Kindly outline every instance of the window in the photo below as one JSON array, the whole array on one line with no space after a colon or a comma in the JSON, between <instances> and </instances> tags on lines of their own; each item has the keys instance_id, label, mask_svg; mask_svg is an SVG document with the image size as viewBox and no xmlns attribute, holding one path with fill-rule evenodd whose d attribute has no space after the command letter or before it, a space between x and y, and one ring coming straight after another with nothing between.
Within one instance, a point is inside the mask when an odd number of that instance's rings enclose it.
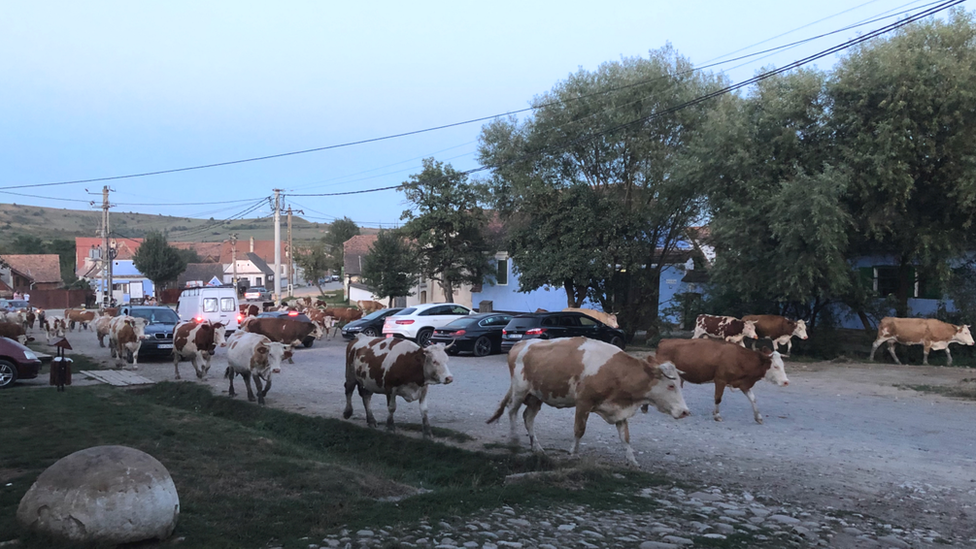
<instances>
[{"instance_id":1,"label":"window","mask_svg":"<svg viewBox=\"0 0 976 549\"><path fill-rule=\"evenodd\" d=\"M568 315L560 317L559 322L559 326L565 326L574 327L580 325L575 316L570 316Z\"/></svg>"},{"instance_id":2,"label":"window","mask_svg":"<svg viewBox=\"0 0 976 549\"><path fill-rule=\"evenodd\" d=\"M217 298L204 298L203 309L204 312L218 312L218 302Z\"/></svg>"},{"instance_id":3,"label":"window","mask_svg":"<svg viewBox=\"0 0 976 549\"><path fill-rule=\"evenodd\" d=\"M877 266L874 268L875 274L875 289L881 297L897 294L899 284L898 267L894 266Z\"/></svg>"},{"instance_id":4,"label":"window","mask_svg":"<svg viewBox=\"0 0 976 549\"><path fill-rule=\"evenodd\" d=\"M597 327L598 323L595 319L587 316L582 316L578 318L582 327Z\"/></svg>"},{"instance_id":5,"label":"window","mask_svg":"<svg viewBox=\"0 0 976 549\"><path fill-rule=\"evenodd\" d=\"M507 256L504 259L500 258L496 260L496 266L497 270L496 279L496 284L502 286L508 285L509 260Z\"/></svg>"},{"instance_id":6,"label":"window","mask_svg":"<svg viewBox=\"0 0 976 549\"><path fill-rule=\"evenodd\" d=\"M220 302L221 306L221 311L226 312L236 312L237 308L235 305L235 299L226 297L225 298L221 298Z\"/></svg>"}]
</instances>

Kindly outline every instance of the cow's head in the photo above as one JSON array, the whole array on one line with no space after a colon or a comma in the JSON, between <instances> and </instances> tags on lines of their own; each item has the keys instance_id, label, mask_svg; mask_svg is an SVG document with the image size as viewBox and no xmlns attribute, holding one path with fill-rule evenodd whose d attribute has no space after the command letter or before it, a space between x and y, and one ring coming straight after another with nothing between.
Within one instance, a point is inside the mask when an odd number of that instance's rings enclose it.
<instances>
[{"instance_id":1,"label":"cow's head","mask_svg":"<svg viewBox=\"0 0 976 549\"><path fill-rule=\"evenodd\" d=\"M125 324L131 326L138 340L142 340L146 339L145 328L149 321L146 319L134 317L129 317L125 320Z\"/></svg>"},{"instance_id":2,"label":"cow's head","mask_svg":"<svg viewBox=\"0 0 976 549\"><path fill-rule=\"evenodd\" d=\"M743 326L742 334L745 338L758 339L758 337L755 329L756 321L748 320L750 321L743 321L744 325Z\"/></svg>"},{"instance_id":3,"label":"cow's head","mask_svg":"<svg viewBox=\"0 0 976 549\"><path fill-rule=\"evenodd\" d=\"M226 326L222 323L213 323L213 328L214 334L213 338L214 346L224 347L226 344Z\"/></svg>"},{"instance_id":4,"label":"cow's head","mask_svg":"<svg viewBox=\"0 0 976 549\"><path fill-rule=\"evenodd\" d=\"M960 326L956 326L956 333L953 339L953 341L966 345L974 345L974 339L970 330L970 325L962 325Z\"/></svg>"},{"instance_id":5,"label":"cow's head","mask_svg":"<svg viewBox=\"0 0 976 549\"><path fill-rule=\"evenodd\" d=\"M256 346L255 352L266 355L267 364L272 373L280 373L282 362L291 358L293 350L291 346L278 342L266 342Z\"/></svg>"},{"instance_id":6,"label":"cow's head","mask_svg":"<svg viewBox=\"0 0 976 549\"><path fill-rule=\"evenodd\" d=\"M792 334L803 340L808 339L808 335L806 329L806 325L804 320L798 320L795 322L796 326Z\"/></svg>"},{"instance_id":7,"label":"cow's head","mask_svg":"<svg viewBox=\"0 0 976 549\"><path fill-rule=\"evenodd\" d=\"M761 353L764 362L769 361L769 367L763 379L778 386L786 386L790 384L785 371L785 365L779 352L773 351L764 346L759 353Z\"/></svg>"},{"instance_id":8,"label":"cow's head","mask_svg":"<svg viewBox=\"0 0 976 549\"><path fill-rule=\"evenodd\" d=\"M434 344L422 349L424 356L424 379L426 383L433 384L449 384L453 381L453 377L447 365L448 357L444 344Z\"/></svg>"},{"instance_id":9,"label":"cow's head","mask_svg":"<svg viewBox=\"0 0 976 549\"><path fill-rule=\"evenodd\" d=\"M679 372L673 363L669 361L657 364L650 360L644 362L644 370L651 379L650 389L645 396L656 408L659 412L669 414L676 419L681 419L690 415L690 411L685 402L681 389ZM642 407L646 413L647 405Z\"/></svg>"}]
</instances>

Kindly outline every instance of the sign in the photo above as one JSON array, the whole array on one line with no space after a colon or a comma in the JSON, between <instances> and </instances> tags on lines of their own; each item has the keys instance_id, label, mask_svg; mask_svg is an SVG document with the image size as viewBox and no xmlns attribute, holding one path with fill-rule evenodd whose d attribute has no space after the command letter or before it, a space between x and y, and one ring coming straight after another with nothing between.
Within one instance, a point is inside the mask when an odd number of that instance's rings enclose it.
<instances>
[{"instance_id":1,"label":"sign","mask_svg":"<svg viewBox=\"0 0 976 549\"><path fill-rule=\"evenodd\" d=\"M222 282L215 276L206 284L209 286L221 286Z\"/></svg>"}]
</instances>

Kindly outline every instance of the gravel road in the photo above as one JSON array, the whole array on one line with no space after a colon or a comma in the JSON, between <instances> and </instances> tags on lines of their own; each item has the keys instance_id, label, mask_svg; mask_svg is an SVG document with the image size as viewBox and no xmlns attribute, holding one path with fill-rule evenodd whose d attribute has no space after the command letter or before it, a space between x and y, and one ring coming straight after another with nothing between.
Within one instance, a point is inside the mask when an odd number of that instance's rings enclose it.
<instances>
[{"instance_id":1,"label":"gravel road","mask_svg":"<svg viewBox=\"0 0 976 549\"><path fill-rule=\"evenodd\" d=\"M958 384L976 374L966 369L837 362L786 362L791 385L782 389L761 381L754 391L766 423L757 425L746 397L727 390L722 406L723 423L711 418L713 386L685 385L683 392L693 416L679 421L654 411L631 419L631 439L642 470L663 473L705 488L748 492L767 501L862 514L901 528L929 528L962 546L976 546L976 402L956 400L899 388L895 385ZM476 439L464 446L483 451L485 444L508 442L507 417L497 424L485 424L509 386L504 354L481 358L453 357L449 364L456 381L450 386L432 386L429 399L430 424L464 432ZM345 402L343 390L345 342L337 336L296 352L294 365L284 365L267 398L267 406L317 416L340 418ZM536 432L550 456L565 457L573 439L573 411L544 407L536 419ZM625 465L615 428L592 415L581 449L582 459ZM109 361L109 350L98 348L93 332L68 333L74 352ZM156 361L139 365L138 373L154 380L173 380L172 361ZM227 361L219 350L207 382L217 393L227 393L227 382L221 377ZM400 402L396 415L397 421L419 423L418 406ZM366 425L361 400L355 396L352 421ZM373 399L374 412L381 423L386 414L384 399ZM191 365L183 361L180 368L184 379L195 379ZM519 424L522 445L528 442ZM44 379L26 383L45 384Z\"/></svg>"}]
</instances>

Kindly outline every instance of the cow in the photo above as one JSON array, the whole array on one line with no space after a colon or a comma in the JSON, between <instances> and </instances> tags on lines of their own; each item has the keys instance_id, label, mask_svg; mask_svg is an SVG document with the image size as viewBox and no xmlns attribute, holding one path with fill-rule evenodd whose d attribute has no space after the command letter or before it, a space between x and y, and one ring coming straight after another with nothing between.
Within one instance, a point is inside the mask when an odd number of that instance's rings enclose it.
<instances>
[{"instance_id":1,"label":"cow","mask_svg":"<svg viewBox=\"0 0 976 549\"><path fill-rule=\"evenodd\" d=\"M757 339L754 321L745 321L729 316L717 316L701 314L697 318L694 333L691 339L696 339L705 336L717 339L721 339L745 347L744 338Z\"/></svg>"},{"instance_id":2,"label":"cow","mask_svg":"<svg viewBox=\"0 0 976 549\"><path fill-rule=\"evenodd\" d=\"M8 322L16 324L21 325L25 322L26 314L22 311L12 311L0 313L0 322Z\"/></svg>"},{"instance_id":3,"label":"cow","mask_svg":"<svg viewBox=\"0 0 976 549\"><path fill-rule=\"evenodd\" d=\"M310 323L289 318L250 318L241 326L241 330L266 336L275 342L280 342L295 347L303 345L306 338L310 336L320 341L324 333L323 328L314 322ZM290 357L288 362L294 364Z\"/></svg>"},{"instance_id":4,"label":"cow","mask_svg":"<svg viewBox=\"0 0 976 549\"><path fill-rule=\"evenodd\" d=\"M550 340L534 339L517 343L507 355L511 384L493 416L487 420L489 424L497 420L508 406L512 439L516 437L516 417L521 404L527 404L523 417L532 450L541 454L545 453L534 432L534 420L544 403L557 408L575 407L574 442L570 449L570 455L577 455L590 413L596 413L608 423L615 425L629 463L638 466L630 441L628 420L640 408L653 404L660 412L669 414L676 419L687 417L690 413L684 401L679 382L679 374L672 363L638 359L605 342L581 337Z\"/></svg>"},{"instance_id":5,"label":"cow","mask_svg":"<svg viewBox=\"0 0 976 549\"><path fill-rule=\"evenodd\" d=\"M578 312L597 320L606 325L612 328L619 328L617 320L616 314L602 312L591 309L579 308L564 308L563 312Z\"/></svg>"},{"instance_id":6,"label":"cow","mask_svg":"<svg viewBox=\"0 0 976 549\"><path fill-rule=\"evenodd\" d=\"M356 303L359 308L361 309L363 314L369 314L376 311L386 308L382 303L372 300L358 300Z\"/></svg>"},{"instance_id":7,"label":"cow","mask_svg":"<svg viewBox=\"0 0 976 549\"><path fill-rule=\"evenodd\" d=\"M148 320L124 315L114 317L110 324L109 340L112 357L116 358L118 367L124 367L127 360L127 354L132 354L132 369L138 369L138 355L142 342L146 338L145 329Z\"/></svg>"},{"instance_id":8,"label":"cow","mask_svg":"<svg viewBox=\"0 0 976 549\"><path fill-rule=\"evenodd\" d=\"M100 347L105 347L104 340L105 337L109 336L111 329L111 323L114 317L108 314L104 314L95 320L94 325L96 335Z\"/></svg>"},{"instance_id":9,"label":"cow","mask_svg":"<svg viewBox=\"0 0 976 549\"><path fill-rule=\"evenodd\" d=\"M228 347L227 356L228 366L225 371L225 378L229 380L229 387L228 394L232 397L236 395L233 382L236 375L240 374L244 380L247 391L249 401L255 401L255 394L250 386L253 377L257 396L257 400L260 405L264 405L266 396L271 387L272 373L279 373L282 361L289 358L292 351L290 346L277 342L273 342L267 337L259 334L236 331L227 342ZM263 388L261 382L262 378L266 382Z\"/></svg>"},{"instance_id":10,"label":"cow","mask_svg":"<svg viewBox=\"0 0 976 549\"><path fill-rule=\"evenodd\" d=\"M672 361L680 372L682 380L697 384L711 382L715 384L713 420L722 421L719 408L726 385L741 390L751 403L755 421L762 425L763 419L757 407L752 388L761 378L779 386L787 386L789 382L781 355L765 346L761 351L753 351L732 343L706 339L664 339L659 344L656 354L658 360Z\"/></svg>"},{"instance_id":11,"label":"cow","mask_svg":"<svg viewBox=\"0 0 976 549\"><path fill-rule=\"evenodd\" d=\"M949 343L957 343L965 345L974 345L974 340L969 325L958 326L933 319L884 317L879 324L877 338L873 344L869 359L873 362L875 353L879 346L887 342L889 352L897 364L901 364L895 352L894 346L896 342L905 345L923 345L923 365L928 365L928 355L931 350L945 350L947 357L947 365L952 366L952 359L949 347Z\"/></svg>"},{"instance_id":12,"label":"cow","mask_svg":"<svg viewBox=\"0 0 976 549\"><path fill-rule=\"evenodd\" d=\"M47 316L44 321L41 327L46 333L47 341L49 345L54 343L57 339L65 337L66 323L64 319L56 316Z\"/></svg>"},{"instance_id":13,"label":"cow","mask_svg":"<svg viewBox=\"0 0 976 549\"><path fill-rule=\"evenodd\" d=\"M119 315L120 309L119 307L107 307L100 310L102 315L107 315L112 317L116 317Z\"/></svg>"},{"instance_id":14,"label":"cow","mask_svg":"<svg viewBox=\"0 0 976 549\"><path fill-rule=\"evenodd\" d=\"M325 335L329 335L331 331L331 336L333 339L339 331L335 318L329 315L326 315L325 311L320 309L311 309L306 312L311 321L315 323L321 327Z\"/></svg>"},{"instance_id":15,"label":"cow","mask_svg":"<svg viewBox=\"0 0 976 549\"><path fill-rule=\"evenodd\" d=\"M34 338L27 336L23 325L12 322L0 322L0 337L5 337L14 340L23 345L30 341L34 341Z\"/></svg>"},{"instance_id":16,"label":"cow","mask_svg":"<svg viewBox=\"0 0 976 549\"><path fill-rule=\"evenodd\" d=\"M303 302L305 310L312 308L312 301L311 297L307 296L303 297L299 299Z\"/></svg>"},{"instance_id":17,"label":"cow","mask_svg":"<svg viewBox=\"0 0 976 549\"><path fill-rule=\"evenodd\" d=\"M341 307L339 308L329 308L325 309L325 315L333 317L338 322L347 323L362 318L363 312L359 309L348 307Z\"/></svg>"},{"instance_id":18,"label":"cow","mask_svg":"<svg viewBox=\"0 0 976 549\"><path fill-rule=\"evenodd\" d=\"M36 320L36 315L33 310L29 310L25 315L23 325L26 331L28 329L33 330L34 324Z\"/></svg>"},{"instance_id":19,"label":"cow","mask_svg":"<svg viewBox=\"0 0 976 549\"><path fill-rule=\"evenodd\" d=\"M780 315L746 315L742 320L747 322L751 321L755 323L755 331L758 338L752 342L752 349L756 351L756 341L760 339L770 339L773 351L778 351L779 346L787 344L787 352L784 356L790 356L792 345L792 337L796 336L803 340L808 339L805 321L801 320L794 321Z\"/></svg>"},{"instance_id":20,"label":"cow","mask_svg":"<svg viewBox=\"0 0 976 549\"><path fill-rule=\"evenodd\" d=\"M82 329L89 329L89 323L96 319L96 311L83 309L66 309L64 313L64 317L67 322L68 330L72 332L75 328L76 324L80 324Z\"/></svg>"},{"instance_id":21,"label":"cow","mask_svg":"<svg viewBox=\"0 0 976 549\"><path fill-rule=\"evenodd\" d=\"M210 368L211 359L217 347L225 345L225 337L226 327L221 323L211 323L208 319L201 322L189 321L178 324L174 331L174 342L173 355L175 375L175 379L181 379L178 362L182 359L189 359L199 380L205 379Z\"/></svg>"},{"instance_id":22,"label":"cow","mask_svg":"<svg viewBox=\"0 0 976 549\"><path fill-rule=\"evenodd\" d=\"M352 394L357 388L364 405L368 427L373 427L377 425L370 406L372 394L381 393L386 395L388 408L387 429L394 430L394 413L396 409L396 397L400 395L407 403L419 399L424 439L431 439L431 430L428 419L427 399L429 386L435 384L449 384L453 382L453 377L448 367L447 347L442 344L436 344L423 348L408 340L396 338L373 338L359 334L346 347L346 379L345 384L346 406L343 413L344 419L349 419L353 413Z\"/></svg>"}]
</instances>

